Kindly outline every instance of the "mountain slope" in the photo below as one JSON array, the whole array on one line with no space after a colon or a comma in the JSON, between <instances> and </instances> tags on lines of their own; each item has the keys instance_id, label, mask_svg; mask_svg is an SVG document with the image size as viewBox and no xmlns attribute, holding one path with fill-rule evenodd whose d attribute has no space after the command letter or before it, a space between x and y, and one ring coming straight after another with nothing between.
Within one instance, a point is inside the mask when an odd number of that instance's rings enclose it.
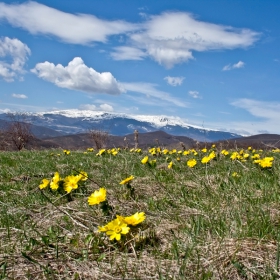
<instances>
[{"instance_id":1,"label":"mountain slope","mask_svg":"<svg viewBox=\"0 0 280 280\"><path fill-rule=\"evenodd\" d=\"M173 135L189 137L198 141L207 142L236 138L242 136L232 133L212 130L190 125L186 123L181 119L177 117L157 116L131 115L116 113L110 113L93 111L71 110L64 110L62 111L55 111L44 113L29 114L30 119L34 125L46 127L57 131L65 135L69 134L86 133L92 129L99 129L108 131L111 135L122 136L132 133L137 129L140 133L151 132L160 130ZM0 117L0 119L5 117L3 113Z\"/></svg>"}]
</instances>

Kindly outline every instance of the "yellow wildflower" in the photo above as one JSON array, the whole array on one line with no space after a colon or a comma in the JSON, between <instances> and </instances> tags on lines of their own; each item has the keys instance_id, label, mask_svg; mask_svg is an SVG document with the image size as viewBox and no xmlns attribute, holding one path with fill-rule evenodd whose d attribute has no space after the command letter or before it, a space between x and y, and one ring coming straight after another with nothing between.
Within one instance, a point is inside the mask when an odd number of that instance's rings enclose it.
<instances>
[{"instance_id":1,"label":"yellow wildflower","mask_svg":"<svg viewBox=\"0 0 280 280\"><path fill-rule=\"evenodd\" d=\"M126 224L134 226L144 221L146 217L145 218L145 213L143 212L136 212L136 213L132 215L127 217L123 217L124 221Z\"/></svg>"},{"instance_id":2,"label":"yellow wildflower","mask_svg":"<svg viewBox=\"0 0 280 280\"><path fill-rule=\"evenodd\" d=\"M63 187L64 185L64 190L68 193L69 193L73 190L78 188L78 183L81 177L78 175L71 175L67 176L64 180Z\"/></svg>"},{"instance_id":3,"label":"yellow wildflower","mask_svg":"<svg viewBox=\"0 0 280 280\"><path fill-rule=\"evenodd\" d=\"M50 188L53 190L57 190L59 186L59 182L61 179L58 172L55 172L55 173L50 183Z\"/></svg>"},{"instance_id":4,"label":"yellow wildflower","mask_svg":"<svg viewBox=\"0 0 280 280\"><path fill-rule=\"evenodd\" d=\"M168 165L168 169L171 169L173 165L173 164L172 160Z\"/></svg>"},{"instance_id":5,"label":"yellow wildflower","mask_svg":"<svg viewBox=\"0 0 280 280\"><path fill-rule=\"evenodd\" d=\"M79 176L80 179L78 180L86 181L88 179L88 175L87 172L83 171L79 171L81 172L76 176Z\"/></svg>"},{"instance_id":6,"label":"yellow wildflower","mask_svg":"<svg viewBox=\"0 0 280 280\"><path fill-rule=\"evenodd\" d=\"M70 151L68 150L63 150L64 154L69 155L70 153Z\"/></svg>"},{"instance_id":7,"label":"yellow wildflower","mask_svg":"<svg viewBox=\"0 0 280 280\"><path fill-rule=\"evenodd\" d=\"M97 152L96 156L101 156L106 150L107 149L100 149L98 153Z\"/></svg>"},{"instance_id":8,"label":"yellow wildflower","mask_svg":"<svg viewBox=\"0 0 280 280\"><path fill-rule=\"evenodd\" d=\"M201 162L204 164L208 163L211 159L209 156L206 156L202 158Z\"/></svg>"},{"instance_id":9,"label":"yellow wildflower","mask_svg":"<svg viewBox=\"0 0 280 280\"><path fill-rule=\"evenodd\" d=\"M200 150L204 153L208 152L207 151L207 148L205 148Z\"/></svg>"},{"instance_id":10,"label":"yellow wildflower","mask_svg":"<svg viewBox=\"0 0 280 280\"><path fill-rule=\"evenodd\" d=\"M99 204L100 203L106 200L106 189L104 188L99 188L101 189L97 190L89 196L88 200L88 204L91 205Z\"/></svg>"},{"instance_id":11,"label":"yellow wildflower","mask_svg":"<svg viewBox=\"0 0 280 280\"><path fill-rule=\"evenodd\" d=\"M141 161L142 164L146 164L147 163L149 158L147 157L149 156L145 156Z\"/></svg>"},{"instance_id":12,"label":"yellow wildflower","mask_svg":"<svg viewBox=\"0 0 280 280\"><path fill-rule=\"evenodd\" d=\"M126 184L128 183L134 179L134 177L132 174L131 176L121 181L119 184L123 184L121 185Z\"/></svg>"},{"instance_id":13,"label":"yellow wildflower","mask_svg":"<svg viewBox=\"0 0 280 280\"><path fill-rule=\"evenodd\" d=\"M222 150L221 153L221 154L225 155L225 156L229 154L230 153L226 150Z\"/></svg>"},{"instance_id":14,"label":"yellow wildflower","mask_svg":"<svg viewBox=\"0 0 280 280\"><path fill-rule=\"evenodd\" d=\"M43 179L40 185L39 186L40 189L44 189L45 188L49 185L50 181L47 179Z\"/></svg>"},{"instance_id":15,"label":"yellow wildflower","mask_svg":"<svg viewBox=\"0 0 280 280\"><path fill-rule=\"evenodd\" d=\"M197 164L197 161L195 159L191 159L187 161L187 165L192 168L193 167Z\"/></svg>"},{"instance_id":16,"label":"yellow wildflower","mask_svg":"<svg viewBox=\"0 0 280 280\"><path fill-rule=\"evenodd\" d=\"M106 225L102 227L100 226L98 227L98 231L101 232L106 232L107 235L110 236L110 240L115 240L113 239L120 240L121 238L122 233L124 235L128 233L130 229L127 225L123 220L123 218L116 218L116 219L110 222Z\"/></svg>"}]
</instances>

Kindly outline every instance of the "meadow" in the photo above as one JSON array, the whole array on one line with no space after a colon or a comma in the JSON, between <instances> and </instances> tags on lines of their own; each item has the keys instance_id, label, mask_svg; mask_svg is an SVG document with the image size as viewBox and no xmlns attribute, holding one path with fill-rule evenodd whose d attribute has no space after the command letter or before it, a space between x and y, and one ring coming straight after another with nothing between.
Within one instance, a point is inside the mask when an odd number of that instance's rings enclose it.
<instances>
[{"instance_id":1,"label":"meadow","mask_svg":"<svg viewBox=\"0 0 280 280\"><path fill-rule=\"evenodd\" d=\"M0 279L165 279L280 279L280 245L280 149L256 150L252 148L227 150L222 147L213 147L206 149L172 150L156 147L147 150L135 149L109 149L95 150L91 148L83 151L54 150L9 152L0 151Z\"/></svg>"}]
</instances>

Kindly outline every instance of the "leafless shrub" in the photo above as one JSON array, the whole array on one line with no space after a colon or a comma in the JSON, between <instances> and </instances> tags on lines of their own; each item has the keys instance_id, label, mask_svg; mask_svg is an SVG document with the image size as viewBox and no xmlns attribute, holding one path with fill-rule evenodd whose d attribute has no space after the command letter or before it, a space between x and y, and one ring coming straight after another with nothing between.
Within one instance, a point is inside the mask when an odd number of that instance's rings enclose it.
<instances>
[{"instance_id":1,"label":"leafless shrub","mask_svg":"<svg viewBox=\"0 0 280 280\"><path fill-rule=\"evenodd\" d=\"M109 138L109 132L101 129L93 129L89 131L90 136L94 143L96 147L96 149L100 149L106 146L106 144Z\"/></svg>"},{"instance_id":2,"label":"leafless shrub","mask_svg":"<svg viewBox=\"0 0 280 280\"><path fill-rule=\"evenodd\" d=\"M26 113L17 112L15 113L9 113L8 116L9 121L7 121L6 127L4 132L5 136L5 140L6 142L10 142L15 146L18 151L22 150L30 140L34 137L31 131L31 124L28 119L28 117Z\"/></svg>"}]
</instances>

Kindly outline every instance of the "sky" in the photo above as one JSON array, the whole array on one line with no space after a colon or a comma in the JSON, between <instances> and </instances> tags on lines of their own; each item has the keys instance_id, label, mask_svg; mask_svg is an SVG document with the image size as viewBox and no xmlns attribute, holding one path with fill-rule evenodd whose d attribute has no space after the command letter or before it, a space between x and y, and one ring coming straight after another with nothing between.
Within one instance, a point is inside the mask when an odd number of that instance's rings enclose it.
<instances>
[{"instance_id":1,"label":"sky","mask_svg":"<svg viewBox=\"0 0 280 280\"><path fill-rule=\"evenodd\" d=\"M280 0L163 0L159 1L143 0L74 0L0 1L0 112L18 111L31 112L47 112L55 110L77 109L143 115L162 115L179 117L190 125L242 134L280 133Z\"/></svg>"}]
</instances>

